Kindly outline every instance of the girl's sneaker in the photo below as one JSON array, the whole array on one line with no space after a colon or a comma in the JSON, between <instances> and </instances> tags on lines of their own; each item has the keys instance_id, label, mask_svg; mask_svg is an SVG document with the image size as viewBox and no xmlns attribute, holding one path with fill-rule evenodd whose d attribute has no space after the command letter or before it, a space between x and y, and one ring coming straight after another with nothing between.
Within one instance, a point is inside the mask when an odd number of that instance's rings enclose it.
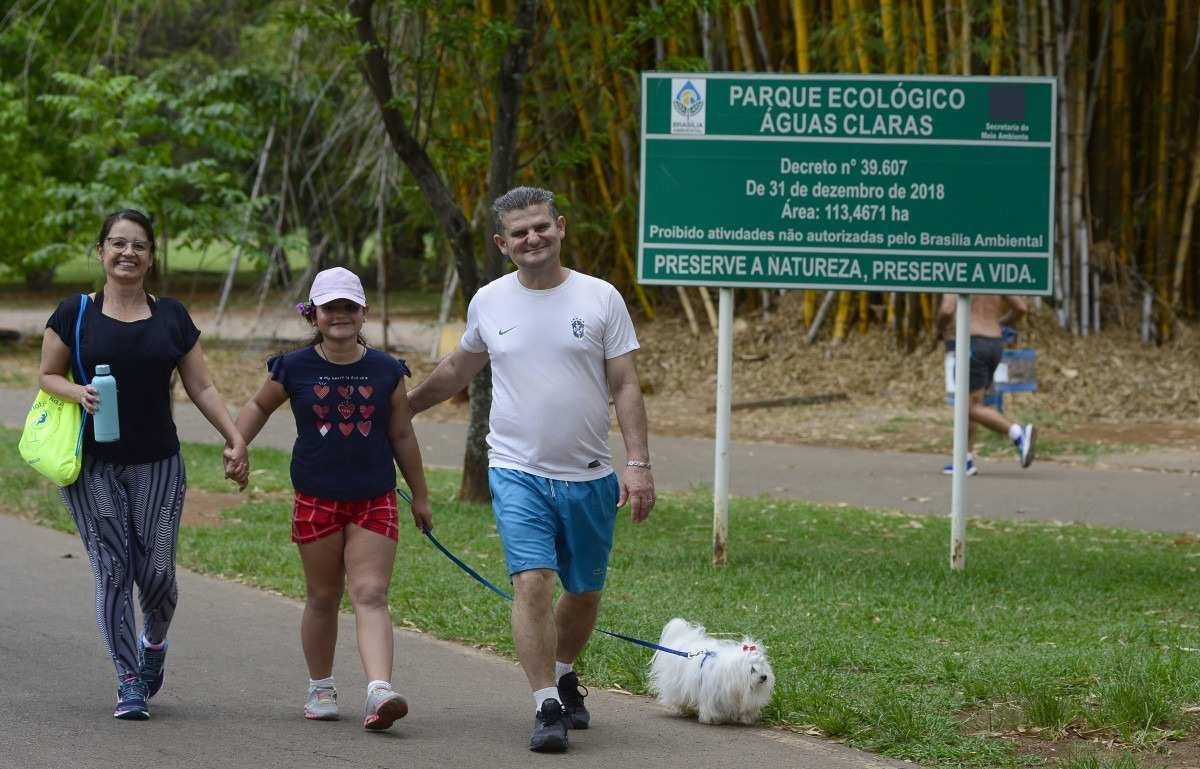
<instances>
[{"instance_id":1,"label":"girl's sneaker","mask_svg":"<svg viewBox=\"0 0 1200 769\"><path fill-rule=\"evenodd\" d=\"M150 714L147 705L147 690L145 684L140 677L132 676L119 682L116 707L113 714L115 718L125 720L149 720Z\"/></svg>"},{"instance_id":2,"label":"girl's sneaker","mask_svg":"<svg viewBox=\"0 0 1200 769\"><path fill-rule=\"evenodd\" d=\"M382 730L388 728L396 721L408 714L408 706L406 700L398 693L386 686L378 685L369 689L364 707L365 716L364 721L364 728L370 730Z\"/></svg>"},{"instance_id":3,"label":"girl's sneaker","mask_svg":"<svg viewBox=\"0 0 1200 769\"><path fill-rule=\"evenodd\" d=\"M312 720L332 721L339 719L336 691L333 687L322 687L310 686L308 690L308 697L304 712L306 718Z\"/></svg>"}]
</instances>

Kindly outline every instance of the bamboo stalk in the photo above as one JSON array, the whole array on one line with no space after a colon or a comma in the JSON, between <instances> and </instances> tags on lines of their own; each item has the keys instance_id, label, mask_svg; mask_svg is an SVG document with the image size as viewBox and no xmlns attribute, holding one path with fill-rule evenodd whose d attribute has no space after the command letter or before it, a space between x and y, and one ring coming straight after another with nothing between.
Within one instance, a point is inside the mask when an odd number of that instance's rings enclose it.
<instances>
[{"instance_id":1,"label":"bamboo stalk","mask_svg":"<svg viewBox=\"0 0 1200 769\"><path fill-rule=\"evenodd\" d=\"M1192 231L1197 202L1200 197L1200 121L1198 119L1193 146L1190 183L1180 228L1180 233L1175 255L1172 285L1172 300L1173 316L1177 319L1181 316L1183 308L1183 299L1184 277L1191 247Z\"/></svg>"},{"instance_id":2,"label":"bamboo stalk","mask_svg":"<svg viewBox=\"0 0 1200 769\"><path fill-rule=\"evenodd\" d=\"M866 39L866 23L865 12L863 8L863 0L847 0L851 25L853 31L854 47L860 73L870 73L872 69Z\"/></svg>"},{"instance_id":3,"label":"bamboo stalk","mask_svg":"<svg viewBox=\"0 0 1200 769\"><path fill-rule=\"evenodd\" d=\"M893 0L880 0L880 15L885 51L885 73L894 74L898 72L900 59L900 44L898 38L898 32L896 20L896 11Z\"/></svg>"},{"instance_id":4,"label":"bamboo stalk","mask_svg":"<svg viewBox=\"0 0 1200 769\"><path fill-rule=\"evenodd\" d=\"M961 0L961 41L960 46L961 66L959 74L970 75L972 71L972 43L973 39L971 30L972 24L972 18L969 0Z\"/></svg>"},{"instance_id":5,"label":"bamboo stalk","mask_svg":"<svg viewBox=\"0 0 1200 769\"><path fill-rule=\"evenodd\" d=\"M1119 181L1119 197L1118 262L1121 268L1127 268L1131 260L1132 236L1132 202L1133 192L1130 126L1129 83L1126 13L1126 0L1114 0L1112 8L1113 13L1113 107L1116 117L1115 139L1114 143L1117 149Z\"/></svg>"},{"instance_id":6,"label":"bamboo stalk","mask_svg":"<svg viewBox=\"0 0 1200 769\"><path fill-rule=\"evenodd\" d=\"M1078 38L1076 42L1077 52L1071 64L1072 74L1066 79L1072 83L1070 100L1072 109L1070 158L1071 204L1071 231L1076 234L1076 249L1078 260L1077 280L1079 301L1074 320L1074 333L1086 336L1088 327L1090 278L1087 268L1087 246L1085 240L1079 236L1085 233L1083 203L1087 140L1086 121L1088 94L1088 75L1089 25L1086 21L1079 26ZM1090 0L1077 0L1080 16L1086 20L1089 16Z\"/></svg>"},{"instance_id":7,"label":"bamboo stalk","mask_svg":"<svg viewBox=\"0 0 1200 769\"><path fill-rule=\"evenodd\" d=\"M1157 233L1152 253L1153 263L1152 274L1157 302L1157 325L1160 341L1166 339L1172 330L1169 311L1170 303L1166 251L1169 234L1166 229L1167 211L1167 197L1169 189L1170 130L1173 111L1173 98L1174 62L1176 46L1176 31L1178 20L1178 0L1164 0L1164 11L1158 140L1154 203L1154 211Z\"/></svg>"},{"instance_id":8,"label":"bamboo stalk","mask_svg":"<svg viewBox=\"0 0 1200 769\"><path fill-rule=\"evenodd\" d=\"M792 15L796 47L796 71L801 74L810 73L809 19L807 13L807 0L791 0Z\"/></svg>"},{"instance_id":9,"label":"bamboo stalk","mask_svg":"<svg viewBox=\"0 0 1200 769\"><path fill-rule=\"evenodd\" d=\"M989 72L991 76L1001 75L1004 46L1006 35L1005 23L1002 0L993 0L991 16L991 47L989 65Z\"/></svg>"},{"instance_id":10,"label":"bamboo stalk","mask_svg":"<svg viewBox=\"0 0 1200 769\"><path fill-rule=\"evenodd\" d=\"M558 11L556 0L545 0L550 16L551 23L557 32L556 43L563 75L585 140L589 140L592 135L589 109L579 90L574 74L571 55L567 48L564 30ZM633 290L646 317L653 318L655 313L640 283L636 281L636 270L626 240L618 228L618 216L610 219L610 228L613 233L620 263L634 279L632 283ZM614 211L614 200L603 168L597 155L593 152L590 157L590 163L605 210Z\"/></svg>"},{"instance_id":11,"label":"bamboo stalk","mask_svg":"<svg viewBox=\"0 0 1200 769\"><path fill-rule=\"evenodd\" d=\"M924 12L923 23L925 40L926 73L931 74L939 73L938 57L937 33L934 6L934 0L923 0L923 8Z\"/></svg>"},{"instance_id":12,"label":"bamboo stalk","mask_svg":"<svg viewBox=\"0 0 1200 769\"><path fill-rule=\"evenodd\" d=\"M676 285L675 288L686 318L691 336L699 336L699 328L694 310L683 286Z\"/></svg>"}]
</instances>

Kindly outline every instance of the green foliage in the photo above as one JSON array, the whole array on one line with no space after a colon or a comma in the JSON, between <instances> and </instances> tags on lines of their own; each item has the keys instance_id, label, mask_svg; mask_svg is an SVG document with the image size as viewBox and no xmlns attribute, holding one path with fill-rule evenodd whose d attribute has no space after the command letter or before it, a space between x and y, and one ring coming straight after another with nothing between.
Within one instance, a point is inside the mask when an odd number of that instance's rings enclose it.
<instances>
[{"instance_id":1,"label":"green foliage","mask_svg":"<svg viewBox=\"0 0 1200 769\"><path fill-rule=\"evenodd\" d=\"M147 77L115 74L100 66L83 75L60 71L54 78L61 91L40 97L69 121L71 139L67 145L77 160L78 182L59 184L48 191L61 210L47 220L64 232L79 232L85 239L103 213L125 205L146 211L155 217L161 234L183 233L190 244L200 246L215 240L235 240L246 235L241 229L249 205L240 176L230 169L252 158L255 137L245 131L249 108L234 96L239 79L249 76L245 70L226 71L191 84L168 66Z\"/></svg>"},{"instance_id":2,"label":"green foliage","mask_svg":"<svg viewBox=\"0 0 1200 769\"><path fill-rule=\"evenodd\" d=\"M0 232L4 232L8 245L0 255L0 264L21 267L23 272L48 269L67 256L62 249L51 246L42 222L53 212L53 201L45 195L47 161L41 149L43 145L29 119L27 104L13 84L0 81L0 187L4 192L0 208Z\"/></svg>"}]
</instances>

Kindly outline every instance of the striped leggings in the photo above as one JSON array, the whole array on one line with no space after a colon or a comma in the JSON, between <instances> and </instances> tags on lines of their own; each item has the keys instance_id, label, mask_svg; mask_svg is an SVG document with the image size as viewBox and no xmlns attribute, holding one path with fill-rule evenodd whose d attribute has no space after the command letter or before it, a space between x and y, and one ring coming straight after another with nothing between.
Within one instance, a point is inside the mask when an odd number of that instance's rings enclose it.
<instances>
[{"instance_id":1,"label":"striped leggings","mask_svg":"<svg viewBox=\"0 0 1200 769\"><path fill-rule=\"evenodd\" d=\"M130 465L115 465L85 456L80 475L74 483L61 489L61 494L75 522L87 552L95 582L95 610L100 636L120 678L138 673L138 648L133 603L133 585L138 588L146 638L153 644L164 640L177 603L175 552L186 485L186 473L182 457L178 454L158 462Z\"/></svg>"}]
</instances>

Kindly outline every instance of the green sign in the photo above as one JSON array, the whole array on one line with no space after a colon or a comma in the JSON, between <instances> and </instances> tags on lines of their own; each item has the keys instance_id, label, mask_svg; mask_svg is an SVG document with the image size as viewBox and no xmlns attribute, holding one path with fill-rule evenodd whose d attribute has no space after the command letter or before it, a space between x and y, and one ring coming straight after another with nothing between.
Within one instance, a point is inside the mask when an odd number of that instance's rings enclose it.
<instances>
[{"instance_id":1,"label":"green sign","mask_svg":"<svg viewBox=\"0 0 1200 769\"><path fill-rule=\"evenodd\" d=\"M793 76L716 73L643 73L640 221L638 251L638 281L647 284L1024 294L1050 295L1052 275L1056 95L1054 78L997 77Z\"/></svg>"}]
</instances>

